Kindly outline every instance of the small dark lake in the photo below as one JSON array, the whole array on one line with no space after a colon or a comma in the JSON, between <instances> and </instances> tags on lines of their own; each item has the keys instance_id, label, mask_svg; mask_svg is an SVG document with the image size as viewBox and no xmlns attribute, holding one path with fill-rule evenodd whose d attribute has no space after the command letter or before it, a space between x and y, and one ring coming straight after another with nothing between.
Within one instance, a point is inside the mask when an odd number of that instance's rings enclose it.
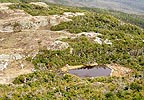
<instances>
[{"instance_id":1,"label":"small dark lake","mask_svg":"<svg viewBox=\"0 0 144 100\"><path fill-rule=\"evenodd\" d=\"M81 68L77 69L73 69L69 70L69 73L72 74L76 75L80 77L92 77L105 76L110 76L111 70L111 69L104 65L99 65L95 66L88 66Z\"/></svg>"}]
</instances>

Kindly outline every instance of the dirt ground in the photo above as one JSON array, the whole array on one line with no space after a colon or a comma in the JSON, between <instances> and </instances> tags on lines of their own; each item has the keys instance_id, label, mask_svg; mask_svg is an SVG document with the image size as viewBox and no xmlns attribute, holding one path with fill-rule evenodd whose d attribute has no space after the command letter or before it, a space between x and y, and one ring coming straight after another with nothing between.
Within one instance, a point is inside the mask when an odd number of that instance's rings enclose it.
<instances>
[{"instance_id":1,"label":"dirt ground","mask_svg":"<svg viewBox=\"0 0 144 100\"><path fill-rule=\"evenodd\" d=\"M0 54L12 54L16 53L25 55L26 56L35 56L35 55L38 51L40 48L47 47L56 40L64 38L70 37L71 34L64 32L54 32L47 30L28 30L28 31L13 33L0 33L0 37L1 41L0 46ZM22 74L24 74L31 73L32 71L33 65L28 62L27 62L24 60L22 64L26 65L27 66L23 68L25 69L21 69L20 66L21 63L18 63L18 61L13 61L5 70L0 72L0 83L3 84L9 83L16 77Z\"/></svg>"},{"instance_id":2,"label":"dirt ground","mask_svg":"<svg viewBox=\"0 0 144 100\"><path fill-rule=\"evenodd\" d=\"M20 61L15 61L11 62L7 69L6 69L2 71L0 71L0 84L10 84L14 79L15 78L20 75L25 74L32 73L32 70L34 66L29 62L28 62L24 60L18 60ZM22 69L21 64L23 64L23 68Z\"/></svg>"},{"instance_id":3,"label":"dirt ground","mask_svg":"<svg viewBox=\"0 0 144 100\"><path fill-rule=\"evenodd\" d=\"M5 54L11 55L12 54L18 54L25 55L25 57L32 56L30 57L34 57L36 55L40 48L49 47L54 41L59 40L63 38L66 38L71 37L72 34L68 33L64 31L59 31L57 32L51 31L47 28L51 26L40 27L37 29L31 28L33 29L28 29L22 30L18 32L14 32L6 31L8 32L3 32L3 26L4 24L16 22L21 20L30 19L31 19L34 17L26 13L22 10L12 10L8 8L8 5L12 5L9 3L0 3L0 31L1 29L0 34L0 55ZM14 61L9 61L8 60L9 64L6 69L2 70L0 70L0 84L7 84L11 83L14 78L22 74L32 73L32 69L35 67L29 62L25 61L25 58L22 59ZM42 16L38 16L34 18L39 20L37 21L40 22L45 24L45 23L43 19L48 18L43 16ZM12 30L11 28L7 27L7 30ZM0 61L0 63L2 62L4 61ZM48 24L46 24L46 25L50 25ZM28 21L29 24L29 20ZM22 67L23 65L23 69ZM55 20L54 21L55 23Z\"/></svg>"},{"instance_id":4,"label":"dirt ground","mask_svg":"<svg viewBox=\"0 0 144 100\"><path fill-rule=\"evenodd\" d=\"M47 30L28 30L30 31L26 31L14 33L0 33L0 40L2 40L0 44L0 54L3 53L8 53L12 52L11 53L15 52L20 53L27 53L32 51L33 50L37 51L40 47L49 46L50 43L55 41L56 40L69 37L72 35L70 34L62 31L60 32L55 32Z\"/></svg>"}]
</instances>

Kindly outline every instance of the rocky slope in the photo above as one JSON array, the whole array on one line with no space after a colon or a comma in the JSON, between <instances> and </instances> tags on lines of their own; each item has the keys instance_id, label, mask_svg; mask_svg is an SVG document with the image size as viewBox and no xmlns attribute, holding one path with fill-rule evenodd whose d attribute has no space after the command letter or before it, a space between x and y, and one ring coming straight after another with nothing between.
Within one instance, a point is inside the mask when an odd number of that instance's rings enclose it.
<instances>
[{"instance_id":1,"label":"rocky slope","mask_svg":"<svg viewBox=\"0 0 144 100\"><path fill-rule=\"evenodd\" d=\"M0 75L0 83L6 83L8 84L14 78L21 74L31 73L33 69L33 65L29 66L30 64L24 60L27 57L33 57L38 53L39 49L45 47L51 49L62 48L66 48L67 44L59 42L55 42L56 40L64 38L67 38L71 36L71 34L64 31L54 32L49 30L50 27L58 24L63 21L71 21L71 19L69 19L69 17L81 15L85 15L82 13L74 13L66 12L62 15L39 16L33 16L29 14L22 10L17 9L13 10L8 8L8 6L13 4L11 3L0 3L0 16L1 14L0 23L0 50L0 71L3 75ZM31 3L31 4L40 6L45 7L49 6L48 5L44 3L38 2L40 3ZM13 76L14 73L18 73L14 75ZM11 70L10 72L8 71Z\"/></svg>"},{"instance_id":2,"label":"rocky slope","mask_svg":"<svg viewBox=\"0 0 144 100\"><path fill-rule=\"evenodd\" d=\"M60 5L46 4L42 2L33 2L29 3L19 3L14 4L10 3L0 3L0 73L0 99L5 100L9 99L16 100L22 99L27 100L44 99L57 100L61 99L70 100L68 99L81 100L100 99L107 100L111 99L118 100L120 99L125 100L129 99L134 100L143 100L144 98L143 94L144 88L144 30L137 26L122 21L106 13L96 12L73 7L68 7ZM95 65L106 65L111 71L109 76L105 77L91 77L81 78L76 75L69 74L67 70L75 68L80 68L84 66L93 66Z\"/></svg>"}]
</instances>

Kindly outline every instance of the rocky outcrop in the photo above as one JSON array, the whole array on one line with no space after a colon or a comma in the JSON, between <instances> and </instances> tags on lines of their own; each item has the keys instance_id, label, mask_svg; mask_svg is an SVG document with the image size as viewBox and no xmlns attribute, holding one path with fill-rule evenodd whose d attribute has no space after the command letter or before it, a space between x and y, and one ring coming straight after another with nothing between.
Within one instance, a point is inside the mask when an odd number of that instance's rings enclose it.
<instances>
[{"instance_id":1,"label":"rocky outcrop","mask_svg":"<svg viewBox=\"0 0 144 100\"><path fill-rule=\"evenodd\" d=\"M80 16L86 15L84 13L76 12L77 13L68 12L64 12L63 15L67 17Z\"/></svg>"},{"instance_id":2,"label":"rocky outcrop","mask_svg":"<svg viewBox=\"0 0 144 100\"><path fill-rule=\"evenodd\" d=\"M34 58L38 52L40 48L46 47L51 50L58 50L65 49L69 47L69 44L65 42L59 41L63 38L66 38L71 37L72 34L62 31L54 31L54 32L49 30L51 26L57 25L62 22L65 21L71 21L70 17L75 16L80 16L85 14L83 13L76 13L66 12L62 15L58 15L40 16L33 16L27 13L22 10L17 9L13 10L7 7L13 3L0 3L0 48L0 84L7 84L11 83L13 79L19 75L24 74L31 73L35 70L32 71L32 70L34 66L30 63L32 62L26 62L23 58L27 57L31 57ZM31 4L40 6L44 7L48 7L49 6L44 3L39 2L37 3L31 3Z\"/></svg>"},{"instance_id":3,"label":"rocky outcrop","mask_svg":"<svg viewBox=\"0 0 144 100\"><path fill-rule=\"evenodd\" d=\"M51 16L50 16L49 20L50 26L54 26L60 24L60 22L62 22L73 21L66 16L62 15L53 15Z\"/></svg>"},{"instance_id":4,"label":"rocky outcrop","mask_svg":"<svg viewBox=\"0 0 144 100\"><path fill-rule=\"evenodd\" d=\"M98 37L97 36L94 40L95 42L102 45L103 43L102 39Z\"/></svg>"},{"instance_id":5,"label":"rocky outcrop","mask_svg":"<svg viewBox=\"0 0 144 100\"><path fill-rule=\"evenodd\" d=\"M121 77L129 74L132 70L128 68L115 64L106 64L106 66L110 68L111 70L112 68L111 76Z\"/></svg>"},{"instance_id":6,"label":"rocky outcrop","mask_svg":"<svg viewBox=\"0 0 144 100\"><path fill-rule=\"evenodd\" d=\"M65 21L65 22L67 21L71 21L71 19L70 19L65 16L51 15L53 16L27 16L20 18L19 17L16 19L10 19L4 20L0 20L0 32L13 32L19 30L24 31L22 30L37 29L44 28L48 30L51 26L54 26L59 24L60 22Z\"/></svg>"},{"instance_id":7,"label":"rocky outcrop","mask_svg":"<svg viewBox=\"0 0 144 100\"><path fill-rule=\"evenodd\" d=\"M19 60L25 57L24 55L16 54L1 54L0 57L0 70L3 71L5 69L7 69L8 65L13 61Z\"/></svg>"},{"instance_id":8,"label":"rocky outcrop","mask_svg":"<svg viewBox=\"0 0 144 100\"><path fill-rule=\"evenodd\" d=\"M1 14L0 23L0 32L14 32L27 30L34 29L32 30L42 29L40 28L44 29L44 28L48 30L51 26L53 26L57 25L61 22L66 21L64 22L68 21L71 21L70 17L75 16L80 16L85 14L83 13L76 13L66 12L62 15L58 15L44 16L32 16L28 14L22 10L17 9L13 10L8 8L8 5L11 5L11 3L9 4L0 4L1 8L0 6L0 16ZM31 4L37 5L39 6L48 7L48 5L44 3L40 2L32 2Z\"/></svg>"},{"instance_id":9,"label":"rocky outcrop","mask_svg":"<svg viewBox=\"0 0 144 100\"><path fill-rule=\"evenodd\" d=\"M60 50L65 49L69 47L69 44L65 42L60 41L56 41L54 42L47 47L48 50Z\"/></svg>"},{"instance_id":10,"label":"rocky outcrop","mask_svg":"<svg viewBox=\"0 0 144 100\"><path fill-rule=\"evenodd\" d=\"M91 39L95 42L101 45L104 43L110 45L112 45L112 42L109 40L108 39L104 40L101 38L97 36L102 36L102 34L93 32L83 32L78 34L77 33L77 37L83 36L87 36L86 37Z\"/></svg>"},{"instance_id":11,"label":"rocky outcrop","mask_svg":"<svg viewBox=\"0 0 144 100\"><path fill-rule=\"evenodd\" d=\"M42 2L33 2L29 3L31 4L43 7L49 7L46 3Z\"/></svg>"},{"instance_id":12,"label":"rocky outcrop","mask_svg":"<svg viewBox=\"0 0 144 100\"><path fill-rule=\"evenodd\" d=\"M0 10L8 10L10 8L7 6L14 4L12 3L0 3Z\"/></svg>"},{"instance_id":13,"label":"rocky outcrop","mask_svg":"<svg viewBox=\"0 0 144 100\"><path fill-rule=\"evenodd\" d=\"M69 47L69 44L65 42L59 41L63 38L66 38L71 37L72 34L69 33L64 31L51 31L49 30L51 26L57 25L62 22L65 21L71 21L70 17L75 16L84 15L84 13L76 13L66 12L62 15L58 15L40 16L33 16L27 13L22 10L17 9L13 10L7 7L13 3L0 3L0 84L7 84L11 83L14 78L22 74L32 73L32 72L36 70L32 67L35 67L30 63L32 62L28 62L23 58L29 57L34 58L38 52L40 48L46 47L51 50L58 50L65 49ZM50 7L46 4L41 2L34 3L34 2L30 4L41 6L44 7Z\"/></svg>"},{"instance_id":14,"label":"rocky outcrop","mask_svg":"<svg viewBox=\"0 0 144 100\"><path fill-rule=\"evenodd\" d=\"M103 42L106 44L112 45L112 42L109 40L107 39Z\"/></svg>"},{"instance_id":15,"label":"rocky outcrop","mask_svg":"<svg viewBox=\"0 0 144 100\"><path fill-rule=\"evenodd\" d=\"M8 62L0 62L0 71L2 71L7 68L8 64Z\"/></svg>"},{"instance_id":16,"label":"rocky outcrop","mask_svg":"<svg viewBox=\"0 0 144 100\"><path fill-rule=\"evenodd\" d=\"M100 35L101 35L103 34L92 32L84 32L77 34L78 38L80 36L85 36L89 38L94 38Z\"/></svg>"},{"instance_id":17,"label":"rocky outcrop","mask_svg":"<svg viewBox=\"0 0 144 100\"><path fill-rule=\"evenodd\" d=\"M34 70L33 66L30 62L19 60L18 61L14 61L10 63L8 63L7 68L2 70L0 70L0 84L11 84L14 79L15 78L19 76L20 75L25 74L32 73L33 69Z\"/></svg>"},{"instance_id":18,"label":"rocky outcrop","mask_svg":"<svg viewBox=\"0 0 144 100\"><path fill-rule=\"evenodd\" d=\"M17 54L1 54L0 57L0 61L10 61L22 59L22 58L26 56L18 54Z\"/></svg>"}]
</instances>

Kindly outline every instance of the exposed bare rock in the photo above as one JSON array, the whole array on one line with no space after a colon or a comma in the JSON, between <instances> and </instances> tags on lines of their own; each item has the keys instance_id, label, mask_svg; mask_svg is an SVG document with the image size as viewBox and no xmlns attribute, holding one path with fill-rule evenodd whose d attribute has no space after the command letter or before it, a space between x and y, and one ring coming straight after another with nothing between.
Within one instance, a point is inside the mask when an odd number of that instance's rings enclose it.
<instances>
[{"instance_id":1,"label":"exposed bare rock","mask_svg":"<svg viewBox=\"0 0 144 100\"><path fill-rule=\"evenodd\" d=\"M8 61L12 59L12 56L11 55L1 54L0 57L0 61Z\"/></svg>"},{"instance_id":2,"label":"exposed bare rock","mask_svg":"<svg viewBox=\"0 0 144 100\"><path fill-rule=\"evenodd\" d=\"M96 37L94 41L98 43L98 44L102 44L103 42L101 38L97 37Z\"/></svg>"},{"instance_id":3,"label":"exposed bare rock","mask_svg":"<svg viewBox=\"0 0 144 100\"><path fill-rule=\"evenodd\" d=\"M0 70L0 84L10 84L14 79L15 78L19 76L20 75L25 74L32 73L33 66L30 62L24 61L20 61L22 60L18 61L14 61L9 64L7 69Z\"/></svg>"},{"instance_id":4,"label":"exposed bare rock","mask_svg":"<svg viewBox=\"0 0 144 100\"><path fill-rule=\"evenodd\" d=\"M111 70L112 68L111 76L115 76L119 77L124 76L129 74L132 70L128 68L115 64L106 64L106 66L108 66Z\"/></svg>"},{"instance_id":5,"label":"exposed bare rock","mask_svg":"<svg viewBox=\"0 0 144 100\"><path fill-rule=\"evenodd\" d=\"M7 33L0 33L0 37L3 37L4 39L5 40L1 41L0 46L0 54L24 54L25 56L30 55L34 56L35 54L39 49L40 48L47 47L53 43L54 41L59 40L63 38L66 38L71 37L71 34L66 32L61 31L59 32L52 31L46 30L35 30L37 31L33 30L26 30L28 31L17 32L13 34Z\"/></svg>"},{"instance_id":6,"label":"exposed bare rock","mask_svg":"<svg viewBox=\"0 0 144 100\"><path fill-rule=\"evenodd\" d=\"M83 35L89 38L94 38L98 36L98 35L102 35L100 33L90 32L83 32L76 35L78 36L82 36Z\"/></svg>"},{"instance_id":7,"label":"exposed bare rock","mask_svg":"<svg viewBox=\"0 0 144 100\"><path fill-rule=\"evenodd\" d=\"M65 22L70 21L73 21L67 17L69 16L59 15L52 15L50 18L50 25L53 26L60 24L60 22L64 22L63 21Z\"/></svg>"},{"instance_id":8,"label":"exposed bare rock","mask_svg":"<svg viewBox=\"0 0 144 100\"><path fill-rule=\"evenodd\" d=\"M11 26L0 26L0 32L13 32L13 27Z\"/></svg>"},{"instance_id":9,"label":"exposed bare rock","mask_svg":"<svg viewBox=\"0 0 144 100\"><path fill-rule=\"evenodd\" d=\"M48 5L46 3L42 2L32 2L29 4L31 4L43 7L48 7Z\"/></svg>"},{"instance_id":10,"label":"exposed bare rock","mask_svg":"<svg viewBox=\"0 0 144 100\"><path fill-rule=\"evenodd\" d=\"M19 23L21 27L21 30L34 29L38 29L42 27L48 26L49 24L48 19L49 21L49 17L45 16L34 16L32 17L26 17L22 20L20 20L16 23Z\"/></svg>"},{"instance_id":11,"label":"exposed bare rock","mask_svg":"<svg viewBox=\"0 0 144 100\"><path fill-rule=\"evenodd\" d=\"M75 16L80 16L85 14L83 13L78 13L78 12L76 13L66 12L62 15L58 15L42 16L32 16L22 10L17 9L13 10L8 8L10 7L7 7L13 3L0 3L0 32L14 32L26 30L31 29L39 29L45 27L45 29L49 29L52 26L58 25L61 22L66 21L64 22L68 21L72 21L72 19L70 19L70 17ZM42 2L32 2L31 4L37 5L39 6L48 7L48 5Z\"/></svg>"},{"instance_id":12,"label":"exposed bare rock","mask_svg":"<svg viewBox=\"0 0 144 100\"><path fill-rule=\"evenodd\" d=\"M22 59L24 56L25 55L15 54L1 54L0 57L0 61L9 61Z\"/></svg>"},{"instance_id":13,"label":"exposed bare rock","mask_svg":"<svg viewBox=\"0 0 144 100\"><path fill-rule=\"evenodd\" d=\"M59 41L57 40L61 40L63 38L67 38L72 36L73 35L69 33L64 31L50 31L49 29L51 26L59 24L60 22L67 21L71 21L70 17L73 16L85 15L81 13L65 13L62 15L39 16L34 16L30 15L22 10L14 9L16 10L9 9L8 5L10 5L13 3L7 4L2 4L0 3L0 52L0 84L7 84L11 83L14 78L22 74L32 73L34 71L33 66L30 62L26 62L23 58L27 57L31 57L34 58L38 52L40 48L48 47L48 49L55 50L59 50L64 49L69 47L69 44L65 42ZM37 5L41 4L41 6L44 6L45 4L38 3Z\"/></svg>"},{"instance_id":14,"label":"exposed bare rock","mask_svg":"<svg viewBox=\"0 0 144 100\"><path fill-rule=\"evenodd\" d=\"M0 71L2 71L7 68L8 64L8 62L0 62Z\"/></svg>"},{"instance_id":15,"label":"exposed bare rock","mask_svg":"<svg viewBox=\"0 0 144 100\"><path fill-rule=\"evenodd\" d=\"M47 47L48 51L49 49L52 50L60 50L65 49L69 47L69 44L65 42L59 41L55 41L55 42L51 44L51 45Z\"/></svg>"},{"instance_id":16,"label":"exposed bare rock","mask_svg":"<svg viewBox=\"0 0 144 100\"><path fill-rule=\"evenodd\" d=\"M58 15L42 16L32 16L28 14L22 10L10 10L12 9L2 10L0 8L0 13L1 17L0 22L0 32L14 32L26 30L33 29L38 29L43 28L48 29L52 26L58 25L61 22L72 21L72 19L68 18L74 16L84 15L84 13L71 13L66 12L62 15Z\"/></svg>"},{"instance_id":17,"label":"exposed bare rock","mask_svg":"<svg viewBox=\"0 0 144 100\"><path fill-rule=\"evenodd\" d=\"M67 17L80 16L86 15L84 13L80 13L78 12L74 13L70 12L64 12L63 15Z\"/></svg>"},{"instance_id":18,"label":"exposed bare rock","mask_svg":"<svg viewBox=\"0 0 144 100\"><path fill-rule=\"evenodd\" d=\"M107 39L103 42L106 44L112 45L112 42L109 40Z\"/></svg>"},{"instance_id":19,"label":"exposed bare rock","mask_svg":"<svg viewBox=\"0 0 144 100\"><path fill-rule=\"evenodd\" d=\"M81 36L85 36L91 39L95 42L99 44L103 44L104 43L110 45L112 45L112 42L109 40L108 39L104 40L101 38L97 36L101 36L103 34L92 32L83 32L81 33L80 33L76 35L77 37ZM76 37L75 36L75 38L76 38Z\"/></svg>"},{"instance_id":20,"label":"exposed bare rock","mask_svg":"<svg viewBox=\"0 0 144 100\"><path fill-rule=\"evenodd\" d=\"M8 10L10 8L7 6L14 4L12 3L0 3L0 10Z\"/></svg>"},{"instance_id":21,"label":"exposed bare rock","mask_svg":"<svg viewBox=\"0 0 144 100\"><path fill-rule=\"evenodd\" d=\"M58 25L60 23L60 19L61 17L57 15L53 15L52 17L51 15L50 21L50 25L53 26ZM59 18L59 22L58 20Z\"/></svg>"}]
</instances>

